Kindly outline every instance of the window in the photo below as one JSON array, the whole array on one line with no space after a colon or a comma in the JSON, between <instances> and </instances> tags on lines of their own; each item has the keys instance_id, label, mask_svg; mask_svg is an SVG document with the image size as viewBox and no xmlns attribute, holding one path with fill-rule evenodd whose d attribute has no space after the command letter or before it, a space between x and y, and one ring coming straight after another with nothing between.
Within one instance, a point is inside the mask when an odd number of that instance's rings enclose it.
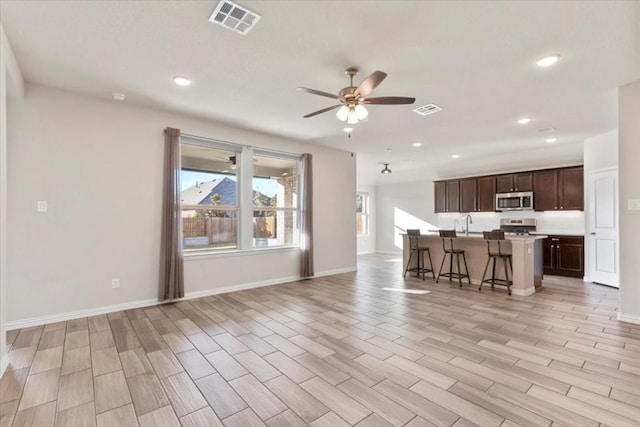
<instances>
[{"instance_id":1,"label":"window","mask_svg":"<svg viewBox=\"0 0 640 427\"><path fill-rule=\"evenodd\" d=\"M357 234L369 234L369 197L367 193L357 193L356 200L356 212L357 230Z\"/></svg>"},{"instance_id":2,"label":"window","mask_svg":"<svg viewBox=\"0 0 640 427\"><path fill-rule=\"evenodd\" d=\"M289 245L299 245L299 231L298 226L299 212L298 208L299 198L299 184L298 173L299 159L284 158L266 154L253 154L253 203L254 247Z\"/></svg>"},{"instance_id":3,"label":"window","mask_svg":"<svg viewBox=\"0 0 640 427\"><path fill-rule=\"evenodd\" d=\"M300 156L261 150L235 144L202 139L183 135L181 146L181 193L183 236L183 247L186 254L191 252L247 249L280 246L294 246L299 244L299 183L298 175Z\"/></svg>"}]
</instances>

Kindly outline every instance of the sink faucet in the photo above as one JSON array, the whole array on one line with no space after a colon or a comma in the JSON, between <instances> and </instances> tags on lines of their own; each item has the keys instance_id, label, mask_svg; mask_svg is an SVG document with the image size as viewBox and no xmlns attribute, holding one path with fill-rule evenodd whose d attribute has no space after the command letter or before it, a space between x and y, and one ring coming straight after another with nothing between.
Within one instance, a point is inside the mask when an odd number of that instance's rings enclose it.
<instances>
[{"instance_id":1,"label":"sink faucet","mask_svg":"<svg viewBox=\"0 0 640 427\"><path fill-rule=\"evenodd\" d=\"M457 230L459 222L459 219L457 218L454 219L454 225L453 223L454 230Z\"/></svg>"},{"instance_id":2,"label":"sink faucet","mask_svg":"<svg viewBox=\"0 0 640 427\"><path fill-rule=\"evenodd\" d=\"M465 218L466 224L466 228L462 231L464 231L466 236L470 235L469 234L469 224L471 224L473 223L472 218L470 214L468 214Z\"/></svg>"}]
</instances>

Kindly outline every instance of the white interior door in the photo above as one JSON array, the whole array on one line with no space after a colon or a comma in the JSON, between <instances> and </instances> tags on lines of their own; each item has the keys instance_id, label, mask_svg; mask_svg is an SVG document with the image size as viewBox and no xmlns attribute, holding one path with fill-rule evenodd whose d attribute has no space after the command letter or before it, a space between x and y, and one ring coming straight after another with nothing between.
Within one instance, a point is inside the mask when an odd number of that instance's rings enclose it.
<instances>
[{"instance_id":1,"label":"white interior door","mask_svg":"<svg viewBox=\"0 0 640 427\"><path fill-rule=\"evenodd\" d=\"M618 228L618 202L617 169L590 173L589 179L589 233L588 237L590 258L590 275L589 279L593 282L619 287Z\"/></svg>"}]
</instances>

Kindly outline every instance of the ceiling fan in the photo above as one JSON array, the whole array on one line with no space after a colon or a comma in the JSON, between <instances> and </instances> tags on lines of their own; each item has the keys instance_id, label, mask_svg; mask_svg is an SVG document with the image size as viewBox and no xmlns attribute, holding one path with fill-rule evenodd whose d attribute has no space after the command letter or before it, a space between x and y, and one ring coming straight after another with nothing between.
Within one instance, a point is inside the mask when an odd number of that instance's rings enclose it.
<instances>
[{"instance_id":1,"label":"ceiling fan","mask_svg":"<svg viewBox=\"0 0 640 427\"><path fill-rule=\"evenodd\" d=\"M358 69L353 67L345 69L345 74L350 78L350 85L340 90L337 95L322 91L303 87L296 87L297 90L338 100L339 104L319 110L303 116L305 118L311 117L339 108L336 115L339 120L346 121L350 124L354 124L367 117L368 112L364 106L365 104L378 105L388 105L411 104L415 103L415 98L409 97L397 97L395 96L364 98L371 92L386 78L387 74L381 71L376 71L369 76L357 87L353 85L353 78L358 74Z\"/></svg>"}]
</instances>

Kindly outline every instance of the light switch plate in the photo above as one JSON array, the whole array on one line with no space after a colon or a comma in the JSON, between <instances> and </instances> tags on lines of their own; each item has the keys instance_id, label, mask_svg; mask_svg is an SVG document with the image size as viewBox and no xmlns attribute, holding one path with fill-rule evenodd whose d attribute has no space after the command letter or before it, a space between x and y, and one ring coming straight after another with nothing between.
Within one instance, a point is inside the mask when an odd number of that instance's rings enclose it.
<instances>
[{"instance_id":1,"label":"light switch plate","mask_svg":"<svg viewBox=\"0 0 640 427\"><path fill-rule=\"evenodd\" d=\"M48 205L47 201L38 201L37 204L37 212L47 212L48 210Z\"/></svg>"},{"instance_id":2,"label":"light switch plate","mask_svg":"<svg viewBox=\"0 0 640 427\"><path fill-rule=\"evenodd\" d=\"M629 200L628 201L628 210L640 210L640 199L631 199Z\"/></svg>"}]
</instances>

